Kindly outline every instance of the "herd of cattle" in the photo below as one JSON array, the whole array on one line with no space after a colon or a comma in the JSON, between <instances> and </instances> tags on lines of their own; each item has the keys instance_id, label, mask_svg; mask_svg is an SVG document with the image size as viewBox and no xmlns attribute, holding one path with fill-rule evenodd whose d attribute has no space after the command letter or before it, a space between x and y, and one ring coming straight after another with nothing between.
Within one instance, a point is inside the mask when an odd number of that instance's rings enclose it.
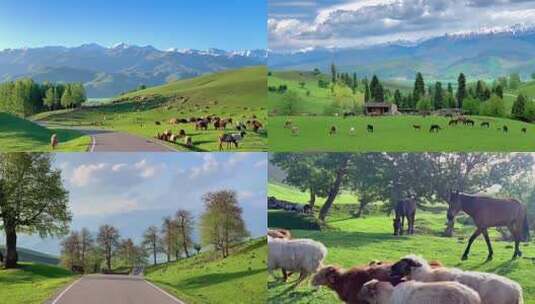
<instances>
[{"instance_id":1,"label":"herd of cattle","mask_svg":"<svg viewBox=\"0 0 535 304\"><path fill-rule=\"evenodd\" d=\"M172 125L193 123L196 131L206 131L213 125L214 130L218 130L225 131L229 125L234 125L237 132L235 133L227 133L225 132L219 136L219 150L223 150L225 143L228 150L233 146L238 149L239 143L244 139L247 130L251 130L256 133L262 132L264 127L255 115L245 121L234 122L232 118L222 118L215 115L210 115L205 117L192 117L188 119L182 119L174 118L170 119L168 123ZM191 136L187 135L184 129L179 130L178 134L174 134L168 128L162 133L157 133L156 138L163 141L175 143L179 140L183 140L183 144L189 147L193 147L194 143ZM155 124L159 126L163 124L159 121L155 121Z\"/></svg>"},{"instance_id":2,"label":"herd of cattle","mask_svg":"<svg viewBox=\"0 0 535 304\"><path fill-rule=\"evenodd\" d=\"M465 116L461 115L454 117L450 115L445 116L451 118L448 123L448 127L457 126L460 124L473 127L477 124L475 121ZM295 136L299 134L300 130L298 126L294 125L293 121L288 119L284 124L284 128L289 129L291 134ZM430 133L437 133L444 129L440 124L431 124L428 129ZM339 128L335 125L331 125L328 131L329 135L336 135ZM506 124L502 126L497 126L497 130L505 133L509 133L509 128ZM481 128L491 128L491 121L482 121L480 124ZM375 129L373 124L366 124L366 131L373 134ZM423 126L419 124L413 124L412 127L414 130L418 131L422 130ZM349 132L350 135L356 135L356 127L350 127ZM522 127L520 131L525 134L527 131L527 127ZM344 113L344 118L348 117L347 113Z\"/></svg>"},{"instance_id":3,"label":"herd of cattle","mask_svg":"<svg viewBox=\"0 0 535 304\"><path fill-rule=\"evenodd\" d=\"M335 292L340 300L349 304L494 304L523 304L523 294L522 287L517 283L505 277L490 273L463 270L447 267L438 261L429 262L420 256L408 255L395 262L387 262L373 261L366 265L361 265L346 269L332 265L323 265L329 250L321 243L311 239L293 239L290 231L282 229L268 230L268 271L273 276L274 271L280 269L282 273L282 281L286 282L293 273L300 273L293 287L297 286L312 275L311 284L316 288L323 286Z\"/></svg>"}]
</instances>

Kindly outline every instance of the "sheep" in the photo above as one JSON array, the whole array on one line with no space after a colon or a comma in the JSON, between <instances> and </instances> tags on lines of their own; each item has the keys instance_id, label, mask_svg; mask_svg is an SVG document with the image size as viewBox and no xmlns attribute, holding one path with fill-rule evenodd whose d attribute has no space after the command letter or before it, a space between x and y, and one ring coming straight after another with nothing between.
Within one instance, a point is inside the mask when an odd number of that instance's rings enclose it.
<instances>
[{"instance_id":1,"label":"sheep","mask_svg":"<svg viewBox=\"0 0 535 304\"><path fill-rule=\"evenodd\" d=\"M335 291L340 299L346 303L353 304L365 304L366 302L361 299L359 295L360 290L365 283L373 279L377 279L381 281L387 281L395 285L399 284L401 281L401 277L395 277L391 275L391 263L382 263L380 264L374 264L371 266L358 266L345 270L336 266L330 265L323 268L312 278L312 285L316 287L325 286Z\"/></svg>"},{"instance_id":2,"label":"sheep","mask_svg":"<svg viewBox=\"0 0 535 304\"><path fill-rule=\"evenodd\" d=\"M299 128L297 126L293 126L291 129L291 134L295 136L299 134Z\"/></svg>"},{"instance_id":3,"label":"sheep","mask_svg":"<svg viewBox=\"0 0 535 304\"><path fill-rule=\"evenodd\" d=\"M54 134L51 135L50 144L51 142L51 148L54 150L57 146L59 143L57 136L58 135L54 133Z\"/></svg>"},{"instance_id":4,"label":"sheep","mask_svg":"<svg viewBox=\"0 0 535 304\"><path fill-rule=\"evenodd\" d=\"M318 271L327 255L327 249L322 243L309 239L297 239L293 240L279 239L268 237L268 271L273 277L273 271L277 269L282 269L293 272L299 272L300 275L294 286L295 287L305 280L310 275Z\"/></svg>"},{"instance_id":5,"label":"sheep","mask_svg":"<svg viewBox=\"0 0 535 304\"><path fill-rule=\"evenodd\" d=\"M427 283L412 281L402 283L394 287L390 282L382 282L374 279L364 284L359 294L360 298L370 304L423 304L427 303L440 304L448 304L452 303L461 304L481 304L481 300L479 294L469 287L457 282L437 282Z\"/></svg>"},{"instance_id":6,"label":"sheep","mask_svg":"<svg viewBox=\"0 0 535 304\"><path fill-rule=\"evenodd\" d=\"M272 238L284 239L288 240L292 239L292 236L289 230L283 229L268 229L267 235ZM283 277L283 282L286 282L288 278L293 273L288 273L283 267L281 270Z\"/></svg>"},{"instance_id":7,"label":"sheep","mask_svg":"<svg viewBox=\"0 0 535 304\"><path fill-rule=\"evenodd\" d=\"M353 127L351 127L349 131L350 136L351 135L355 135L356 133L355 128Z\"/></svg>"},{"instance_id":8,"label":"sheep","mask_svg":"<svg viewBox=\"0 0 535 304\"><path fill-rule=\"evenodd\" d=\"M523 304L523 294L521 286L517 283L507 278L495 274L489 273L470 271L464 271L454 268L445 268L445 267L434 269L430 266L426 260L419 256L410 255L403 258L392 266L392 272L398 275L407 275L409 279L424 282L451 281L456 281L473 289L479 293L483 304Z\"/></svg>"}]
</instances>

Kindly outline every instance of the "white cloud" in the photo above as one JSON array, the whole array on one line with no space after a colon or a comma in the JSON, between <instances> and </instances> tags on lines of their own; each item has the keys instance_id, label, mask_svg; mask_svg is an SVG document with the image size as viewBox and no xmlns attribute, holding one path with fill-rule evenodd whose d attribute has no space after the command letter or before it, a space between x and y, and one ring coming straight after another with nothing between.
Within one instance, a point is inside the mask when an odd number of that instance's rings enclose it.
<instances>
[{"instance_id":1,"label":"white cloud","mask_svg":"<svg viewBox=\"0 0 535 304\"><path fill-rule=\"evenodd\" d=\"M87 200L71 202L72 207L72 211L78 216L97 215L107 215L121 213L126 213L131 211L140 210L142 209L142 205L141 205L135 200L125 198L117 197L108 198L104 197L94 200ZM144 207L148 208L151 206L146 206Z\"/></svg>"},{"instance_id":2,"label":"white cloud","mask_svg":"<svg viewBox=\"0 0 535 304\"><path fill-rule=\"evenodd\" d=\"M219 162L217 160L213 154L209 153L206 153L202 156L203 162L200 166L191 168L190 171L191 171L190 178L194 179L199 177L205 175L212 173L218 170L220 166Z\"/></svg>"},{"instance_id":3,"label":"white cloud","mask_svg":"<svg viewBox=\"0 0 535 304\"><path fill-rule=\"evenodd\" d=\"M74 169L70 180L71 184L80 187L87 186L90 182L94 181L96 173L105 169L109 165L102 163L97 164L92 164L86 165L84 164L79 166Z\"/></svg>"},{"instance_id":4,"label":"white cloud","mask_svg":"<svg viewBox=\"0 0 535 304\"><path fill-rule=\"evenodd\" d=\"M93 186L98 185L119 186L121 185L130 186L135 183L141 182L145 179L148 179L153 177L165 167L163 164L152 164L145 160L142 160L135 163L105 163L83 164L74 168L68 182L77 187Z\"/></svg>"}]
</instances>

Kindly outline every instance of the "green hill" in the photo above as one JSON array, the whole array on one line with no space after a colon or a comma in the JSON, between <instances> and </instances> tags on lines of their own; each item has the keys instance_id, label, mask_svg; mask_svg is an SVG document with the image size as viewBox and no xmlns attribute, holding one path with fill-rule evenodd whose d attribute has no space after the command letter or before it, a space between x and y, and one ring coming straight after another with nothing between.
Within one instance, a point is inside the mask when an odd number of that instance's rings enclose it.
<instances>
[{"instance_id":1,"label":"green hill","mask_svg":"<svg viewBox=\"0 0 535 304\"><path fill-rule=\"evenodd\" d=\"M205 253L186 259L171 263L148 268L145 272L145 278L172 293L189 304L204 303L263 303L266 299L266 283L267 273L266 269L267 249L266 239L262 238L250 241L234 249L230 256L225 259L218 258L211 252Z\"/></svg>"},{"instance_id":2,"label":"green hill","mask_svg":"<svg viewBox=\"0 0 535 304\"><path fill-rule=\"evenodd\" d=\"M42 264L57 265L60 263L59 258L51 255L29 249L23 248L17 248L20 263L21 262L30 262ZM5 254L5 247L0 245L0 251Z\"/></svg>"},{"instance_id":3,"label":"green hill","mask_svg":"<svg viewBox=\"0 0 535 304\"><path fill-rule=\"evenodd\" d=\"M51 152L50 139L52 134L56 133L60 142L57 151L86 151L90 138L77 131L59 128L54 128L50 129L29 121L7 113L0 112L0 150L4 152L27 152L31 151L40 152Z\"/></svg>"},{"instance_id":4,"label":"green hill","mask_svg":"<svg viewBox=\"0 0 535 304\"><path fill-rule=\"evenodd\" d=\"M22 263L20 268L5 270L0 267L0 303L25 304L36 304L44 302L55 294L57 290L77 277L71 272L59 267L44 264Z\"/></svg>"},{"instance_id":5,"label":"green hill","mask_svg":"<svg viewBox=\"0 0 535 304\"><path fill-rule=\"evenodd\" d=\"M188 135L192 137L194 148L188 148L181 143L167 145L178 150L209 151L218 150L218 138L221 134L222 130L215 130L211 124L206 131L195 130L194 123L170 124L171 119L188 119L192 117L203 117L214 114L218 116L244 122L256 117L266 128L267 124L266 97L266 79L267 71L264 66L258 66L207 75L192 79L175 81L167 84L134 92L117 97L113 103L87 107L74 111L51 112L38 115L33 118L57 126L96 127L115 130L152 138L168 129L176 134L182 128ZM258 134L250 131L242 142L239 150L252 151L265 151L267 147L267 137L266 133ZM235 131L234 127L228 127L228 133L231 129Z\"/></svg>"}]
</instances>

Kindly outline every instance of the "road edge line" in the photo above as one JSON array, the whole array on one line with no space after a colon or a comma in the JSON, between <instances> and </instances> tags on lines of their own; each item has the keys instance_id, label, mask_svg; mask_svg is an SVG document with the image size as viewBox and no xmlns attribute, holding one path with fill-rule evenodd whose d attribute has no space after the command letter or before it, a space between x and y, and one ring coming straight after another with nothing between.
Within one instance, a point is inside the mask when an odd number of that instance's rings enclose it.
<instances>
[{"instance_id":1,"label":"road edge line","mask_svg":"<svg viewBox=\"0 0 535 304\"><path fill-rule=\"evenodd\" d=\"M94 151L96 144L96 140L95 136L91 135L90 134L91 138L91 141L92 139L91 145L89 149L89 152L94 152Z\"/></svg>"},{"instance_id":2,"label":"road edge line","mask_svg":"<svg viewBox=\"0 0 535 304\"><path fill-rule=\"evenodd\" d=\"M150 282L145 279L143 279L144 281L145 282L157 290L161 292L170 298L177 303L181 304L185 304L186 303L178 299L174 296ZM56 303L51 303L54 304Z\"/></svg>"},{"instance_id":3,"label":"road edge line","mask_svg":"<svg viewBox=\"0 0 535 304\"><path fill-rule=\"evenodd\" d=\"M83 277L81 277L72 283L57 296L51 303L52 304L57 304L57 303L65 293L66 293L76 284L81 280L82 280Z\"/></svg>"}]
</instances>

